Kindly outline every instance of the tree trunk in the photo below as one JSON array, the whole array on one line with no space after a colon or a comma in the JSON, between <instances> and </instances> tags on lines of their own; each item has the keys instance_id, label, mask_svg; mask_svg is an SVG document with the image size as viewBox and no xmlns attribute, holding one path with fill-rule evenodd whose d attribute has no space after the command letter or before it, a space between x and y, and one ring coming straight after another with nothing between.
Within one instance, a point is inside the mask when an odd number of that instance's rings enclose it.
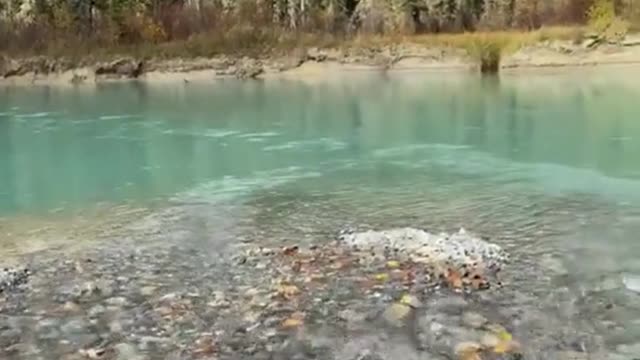
<instances>
[{"instance_id":1,"label":"tree trunk","mask_svg":"<svg viewBox=\"0 0 640 360\"><path fill-rule=\"evenodd\" d=\"M288 8L289 26L292 29L296 29L298 24L298 7L296 3L296 0L289 0L288 4Z\"/></svg>"}]
</instances>

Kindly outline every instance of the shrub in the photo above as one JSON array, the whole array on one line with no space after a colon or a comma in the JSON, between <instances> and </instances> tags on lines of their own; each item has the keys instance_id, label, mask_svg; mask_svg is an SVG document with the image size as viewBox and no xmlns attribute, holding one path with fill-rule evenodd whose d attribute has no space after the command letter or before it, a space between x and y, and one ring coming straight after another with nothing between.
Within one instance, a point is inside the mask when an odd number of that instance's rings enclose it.
<instances>
[{"instance_id":1,"label":"shrub","mask_svg":"<svg viewBox=\"0 0 640 360\"><path fill-rule=\"evenodd\" d=\"M611 0L596 0L588 10L587 14L588 24L593 30L599 34L603 34L612 23L616 17L615 12L615 3Z\"/></svg>"},{"instance_id":2,"label":"shrub","mask_svg":"<svg viewBox=\"0 0 640 360\"><path fill-rule=\"evenodd\" d=\"M623 39L628 31L630 26L628 22L616 16L615 4L613 0L596 0L589 9L587 14L589 27L599 35L604 40L611 42L617 42Z\"/></svg>"},{"instance_id":3,"label":"shrub","mask_svg":"<svg viewBox=\"0 0 640 360\"><path fill-rule=\"evenodd\" d=\"M490 32L488 33L466 33L450 37L446 42L448 46L461 48L465 49L472 58L478 62L482 73L495 73L499 71L500 62L503 55L508 52L517 49L531 38L528 34L523 37L517 33L501 32Z\"/></svg>"},{"instance_id":4,"label":"shrub","mask_svg":"<svg viewBox=\"0 0 640 360\"><path fill-rule=\"evenodd\" d=\"M143 41L154 43L159 43L167 40L167 35L163 27L162 27L155 21L151 18L144 16L138 16L138 30L140 33Z\"/></svg>"},{"instance_id":5,"label":"shrub","mask_svg":"<svg viewBox=\"0 0 640 360\"><path fill-rule=\"evenodd\" d=\"M628 32L630 27L630 25L628 21L619 18L615 18L604 32L603 35L604 39L610 42L618 42L622 41Z\"/></svg>"}]
</instances>

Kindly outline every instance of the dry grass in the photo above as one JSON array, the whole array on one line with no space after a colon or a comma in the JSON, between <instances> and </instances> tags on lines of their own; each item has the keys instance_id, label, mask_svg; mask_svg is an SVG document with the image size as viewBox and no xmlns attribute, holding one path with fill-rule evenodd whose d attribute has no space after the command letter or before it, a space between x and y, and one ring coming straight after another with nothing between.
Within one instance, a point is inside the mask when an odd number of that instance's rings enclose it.
<instances>
[{"instance_id":1,"label":"dry grass","mask_svg":"<svg viewBox=\"0 0 640 360\"><path fill-rule=\"evenodd\" d=\"M481 32L449 33L414 35L360 36L350 40L349 44L360 46L387 46L402 43L407 43L431 47L446 47L467 49L477 43L493 43L506 50L515 50L523 46L534 44L542 41L551 40L581 41L587 29L583 27L571 26L573 27L546 27L533 31L499 31Z\"/></svg>"},{"instance_id":2,"label":"dry grass","mask_svg":"<svg viewBox=\"0 0 640 360\"><path fill-rule=\"evenodd\" d=\"M400 35L392 36L360 36L343 44L350 47L365 47L378 48L400 44L410 44L427 47L464 49L472 57L480 63L482 72L494 72L498 70L501 57L506 54L514 52L523 47L546 41L557 40L572 41L577 43L583 40L586 28L575 27L544 27L535 31L503 31L431 34L404 36Z\"/></svg>"},{"instance_id":3,"label":"dry grass","mask_svg":"<svg viewBox=\"0 0 640 360\"><path fill-rule=\"evenodd\" d=\"M379 49L400 44L406 44L423 47L464 49L479 63L483 72L493 72L497 71L503 55L517 50L525 46L548 40L561 40L580 41L586 30L582 27L544 27L535 31L504 31L428 34L416 35L358 35L354 37L314 32L302 33L289 32L271 27L260 27L236 24L223 31L213 31L196 34L183 39L155 43L149 42L126 46L118 45L96 47L87 42L80 42L75 46L54 46L60 42L51 42L49 47L25 53L21 55L43 54L55 57L64 57L85 60L105 58L121 55L131 55L141 58L175 58L208 57L219 55L244 56L258 57L262 56L285 55L297 49L313 47L324 48L363 49Z\"/></svg>"},{"instance_id":4,"label":"dry grass","mask_svg":"<svg viewBox=\"0 0 640 360\"><path fill-rule=\"evenodd\" d=\"M109 54L129 54L144 57L184 57L213 56L221 54L256 56L287 52L296 48L316 47L321 48L380 48L400 44L411 44L428 47L445 47L466 49L473 54L486 52L486 49L499 49L501 53L515 50L523 46L546 40L580 40L585 31L584 27L544 27L535 31L501 31L410 35L400 34L378 35L363 34L354 36L317 32L292 32L275 27L251 25L244 23L195 34L184 38L158 42L139 42L128 45L65 36L65 41L41 41L40 45L22 49L11 47L4 48L5 52L20 55L41 55L74 57L101 56Z\"/></svg>"},{"instance_id":5,"label":"dry grass","mask_svg":"<svg viewBox=\"0 0 640 360\"><path fill-rule=\"evenodd\" d=\"M501 58L506 54L512 53L523 47L549 40L569 40L574 42L578 42L582 40L584 32L582 28L566 27L555 27L551 28L542 28L536 31L527 32L509 31L468 33L459 35L450 35L446 36L442 39L442 44L452 47L465 49L480 65L481 72L486 73L496 73L499 69Z\"/></svg>"}]
</instances>

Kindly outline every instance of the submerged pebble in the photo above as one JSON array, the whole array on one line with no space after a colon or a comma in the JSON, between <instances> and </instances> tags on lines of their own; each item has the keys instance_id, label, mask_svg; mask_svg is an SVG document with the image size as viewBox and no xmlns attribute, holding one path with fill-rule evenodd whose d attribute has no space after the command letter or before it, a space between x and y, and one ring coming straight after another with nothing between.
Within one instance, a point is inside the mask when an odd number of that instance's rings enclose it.
<instances>
[{"instance_id":1,"label":"submerged pebble","mask_svg":"<svg viewBox=\"0 0 640 360\"><path fill-rule=\"evenodd\" d=\"M410 259L447 253L462 261L479 260L500 263L506 260L504 253L485 241L462 232L448 236L433 235L431 246L412 244L408 237L395 239L398 244L406 240L409 244L396 253L374 243L375 259L368 257L366 251L355 251L347 242L287 245L282 248L259 248L254 244L237 246L228 255L213 256L200 248L183 243L175 246L160 245L140 251L139 246L123 247L106 246L88 254L92 261L82 263L82 273L68 270L65 257L39 266L38 277L32 277L29 297L8 297L4 314L17 325L6 329L0 324L0 358L6 358L6 348L24 357L29 357L29 344L53 358L64 358L69 354L82 358L96 356L106 359L295 359L349 360L361 358L389 360L397 358L414 359L438 358L442 354L454 358L457 344L469 342L474 346L492 347L500 346L500 338L487 329L488 318L512 329L521 314L503 315L500 311L519 298L499 288L477 291L470 287L461 291L447 286L447 281L454 285L461 280L451 273L445 281L434 276L434 269L423 262L415 262ZM241 263L236 262L238 252L246 260ZM412 229L397 234L415 234Z\"/></svg>"},{"instance_id":2,"label":"submerged pebble","mask_svg":"<svg viewBox=\"0 0 640 360\"><path fill-rule=\"evenodd\" d=\"M105 307L99 304L97 304L89 309L88 314L89 317L93 318L98 317L104 313L106 309L105 308Z\"/></svg>"},{"instance_id":3,"label":"submerged pebble","mask_svg":"<svg viewBox=\"0 0 640 360\"><path fill-rule=\"evenodd\" d=\"M483 316L480 314L472 312L467 312L463 314L462 318L462 322L464 325L475 329L480 328L487 323L487 319Z\"/></svg>"},{"instance_id":4,"label":"submerged pebble","mask_svg":"<svg viewBox=\"0 0 640 360\"><path fill-rule=\"evenodd\" d=\"M3 268L0 272L0 293L14 289L21 285L26 284L31 274L30 270L26 268Z\"/></svg>"},{"instance_id":5,"label":"submerged pebble","mask_svg":"<svg viewBox=\"0 0 640 360\"><path fill-rule=\"evenodd\" d=\"M123 297L113 297L108 299L107 299L105 303L112 306L117 307L121 307L127 304L127 299Z\"/></svg>"},{"instance_id":6,"label":"submerged pebble","mask_svg":"<svg viewBox=\"0 0 640 360\"><path fill-rule=\"evenodd\" d=\"M117 360L141 360L145 358L141 356L133 345L126 343L120 343L114 346L117 354Z\"/></svg>"}]
</instances>

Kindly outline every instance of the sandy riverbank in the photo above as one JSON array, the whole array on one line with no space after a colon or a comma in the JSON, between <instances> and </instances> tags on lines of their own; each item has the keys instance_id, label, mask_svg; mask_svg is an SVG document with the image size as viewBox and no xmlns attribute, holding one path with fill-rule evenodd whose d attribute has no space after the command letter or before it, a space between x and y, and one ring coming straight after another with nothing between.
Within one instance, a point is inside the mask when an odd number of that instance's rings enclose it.
<instances>
[{"instance_id":1,"label":"sandy riverbank","mask_svg":"<svg viewBox=\"0 0 640 360\"><path fill-rule=\"evenodd\" d=\"M389 73L410 71L431 72L453 71L458 72L479 72L479 63L461 49L427 47L409 44L377 48L364 48L344 50L311 48L305 51L300 50L283 56L256 59L221 56L210 58L172 59L148 59L142 60L129 57L114 58L104 62L86 61L76 63L63 59L40 57L17 59L0 58L0 84L11 85L88 85L112 81L135 80L154 83L179 82L205 82L221 78L302 79L306 80L338 78L348 72L385 72ZM572 67L586 67L620 65L640 65L640 37L629 37L623 44L608 44L592 47L565 41L548 41L525 47L503 56L500 66L500 72L516 72L524 70Z\"/></svg>"}]
</instances>

